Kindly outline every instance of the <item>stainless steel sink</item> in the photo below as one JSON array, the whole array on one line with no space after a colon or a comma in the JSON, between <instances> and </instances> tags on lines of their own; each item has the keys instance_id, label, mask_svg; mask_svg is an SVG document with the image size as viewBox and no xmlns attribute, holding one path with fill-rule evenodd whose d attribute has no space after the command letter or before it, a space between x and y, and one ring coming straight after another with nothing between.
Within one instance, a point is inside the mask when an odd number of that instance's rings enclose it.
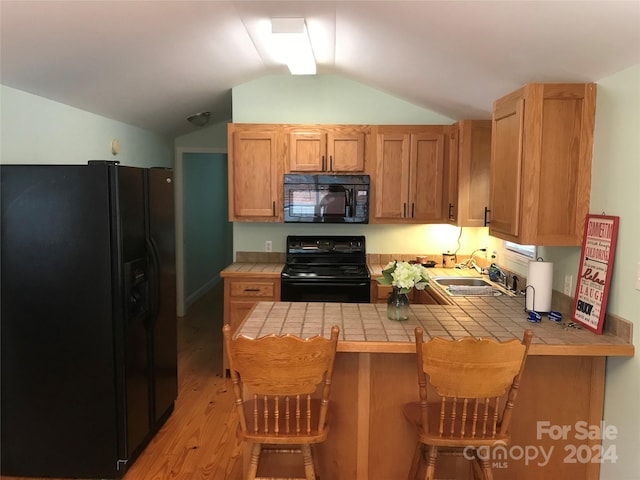
<instances>
[{"instance_id":1,"label":"stainless steel sink","mask_svg":"<svg viewBox=\"0 0 640 480\"><path fill-rule=\"evenodd\" d=\"M482 278L474 277L467 277L444 276L431 278L437 284L450 296L497 296L502 295L513 296L513 294L501 286Z\"/></svg>"},{"instance_id":2,"label":"stainless steel sink","mask_svg":"<svg viewBox=\"0 0 640 480\"><path fill-rule=\"evenodd\" d=\"M454 285L457 286L492 286L492 284L488 282L481 278L467 277L435 277L434 281L441 285L446 286Z\"/></svg>"}]
</instances>

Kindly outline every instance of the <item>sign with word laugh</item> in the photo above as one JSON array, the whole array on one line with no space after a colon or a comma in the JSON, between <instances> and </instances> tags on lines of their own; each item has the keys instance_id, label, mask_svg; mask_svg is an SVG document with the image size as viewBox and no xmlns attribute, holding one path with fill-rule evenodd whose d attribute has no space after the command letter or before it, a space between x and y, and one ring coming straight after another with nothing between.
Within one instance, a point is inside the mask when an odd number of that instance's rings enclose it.
<instances>
[{"instance_id":1,"label":"sign with word laugh","mask_svg":"<svg viewBox=\"0 0 640 480\"><path fill-rule=\"evenodd\" d=\"M618 216L588 215L586 220L582 248L582 253L573 305L573 319L599 335L602 331L611 276L616 243L619 220Z\"/></svg>"}]
</instances>

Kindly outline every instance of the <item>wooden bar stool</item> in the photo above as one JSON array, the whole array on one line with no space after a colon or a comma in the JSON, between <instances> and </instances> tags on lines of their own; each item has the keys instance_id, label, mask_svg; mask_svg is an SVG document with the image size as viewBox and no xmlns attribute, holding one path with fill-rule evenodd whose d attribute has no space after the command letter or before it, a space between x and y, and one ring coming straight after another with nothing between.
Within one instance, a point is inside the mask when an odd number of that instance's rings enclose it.
<instances>
[{"instance_id":1,"label":"wooden bar stool","mask_svg":"<svg viewBox=\"0 0 640 480\"><path fill-rule=\"evenodd\" d=\"M472 460L474 478L493 480L490 459L485 455L478 455L478 447L506 446L510 442L509 425L521 378L532 337L532 330L525 330L522 341L516 339L504 342L469 337L459 340L448 340L436 338L424 343L422 328L416 327L415 333L420 401L404 405L404 415L416 428L418 440L409 475L409 479L416 479L422 459L426 460L425 480L433 480L438 453L456 454Z\"/></svg>"},{"instance_id":2,"label":"wooden bar stool","mask_svg":"<svg viewBox=\"0 0 640 480\"><path fill-rule=\"evenodd\" d=\"M255 339L244 337L232 338L230 326L226 325L222 328L239 419L237 434L239 439L252 445L250 461L246 478L251 480L264 477L256 477L262 453L291 453L298 450L302 455L306 480L316 479L317 471L311 445L326 441L328 432L327 416L333 368L340 327L332 326L330 340L319 336L306 340L292 335L271 335Z\"/></svg>"}]
</instances>

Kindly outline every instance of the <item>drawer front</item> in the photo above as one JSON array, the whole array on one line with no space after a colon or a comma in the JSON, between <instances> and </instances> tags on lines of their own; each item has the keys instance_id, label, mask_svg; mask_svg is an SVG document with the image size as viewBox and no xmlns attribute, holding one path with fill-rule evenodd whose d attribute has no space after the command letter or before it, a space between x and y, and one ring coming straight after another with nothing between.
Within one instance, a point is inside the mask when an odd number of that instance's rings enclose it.
<instances>
[{"instance_id":1,"label":"drawer front","mask_svg":"<svg viewBox=\"0 0 640 480\"><path fill-rule=\"evenodd\" d=\"M249 297L266 298L275 299L275 284L272 282L260 282L238 281L232 281L230 287L230 292L232 297L242 297L244 298Z\"/></svg>"},{"instance_id":2,"label":"drawer front","mask_svg":"<svg viewBox=\"0 0 640 480\"><path fill-rule=\"evenodd\" d=\"M381 285L377 284L379 285L376 285L376 289L375 303L384 303L387 301L388 297L391 292L392 288L391 286Z\"/></svg>"}]
</instances>

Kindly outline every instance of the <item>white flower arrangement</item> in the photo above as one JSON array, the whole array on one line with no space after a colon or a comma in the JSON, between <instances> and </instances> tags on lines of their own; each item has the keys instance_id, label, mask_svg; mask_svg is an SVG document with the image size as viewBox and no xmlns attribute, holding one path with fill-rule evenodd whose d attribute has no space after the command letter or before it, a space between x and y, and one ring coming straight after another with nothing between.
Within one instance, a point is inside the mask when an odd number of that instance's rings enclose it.
<instances>
[{"instance_id":1,"label":"white flower arrangement","mask_svg":"<svg viewBox=\"0 0 640 480\"><path fill-rule=\"evenodd\" d=\"M392 261L386 265L382 272L383 276L376 279L381 285L390 285L399 288L399 293L407 293L414 287L419 290L423 290L428 284L429 280L429 276L425 267L419 264L413 264L403 261Z\"/></svg>"}]
</instances>

